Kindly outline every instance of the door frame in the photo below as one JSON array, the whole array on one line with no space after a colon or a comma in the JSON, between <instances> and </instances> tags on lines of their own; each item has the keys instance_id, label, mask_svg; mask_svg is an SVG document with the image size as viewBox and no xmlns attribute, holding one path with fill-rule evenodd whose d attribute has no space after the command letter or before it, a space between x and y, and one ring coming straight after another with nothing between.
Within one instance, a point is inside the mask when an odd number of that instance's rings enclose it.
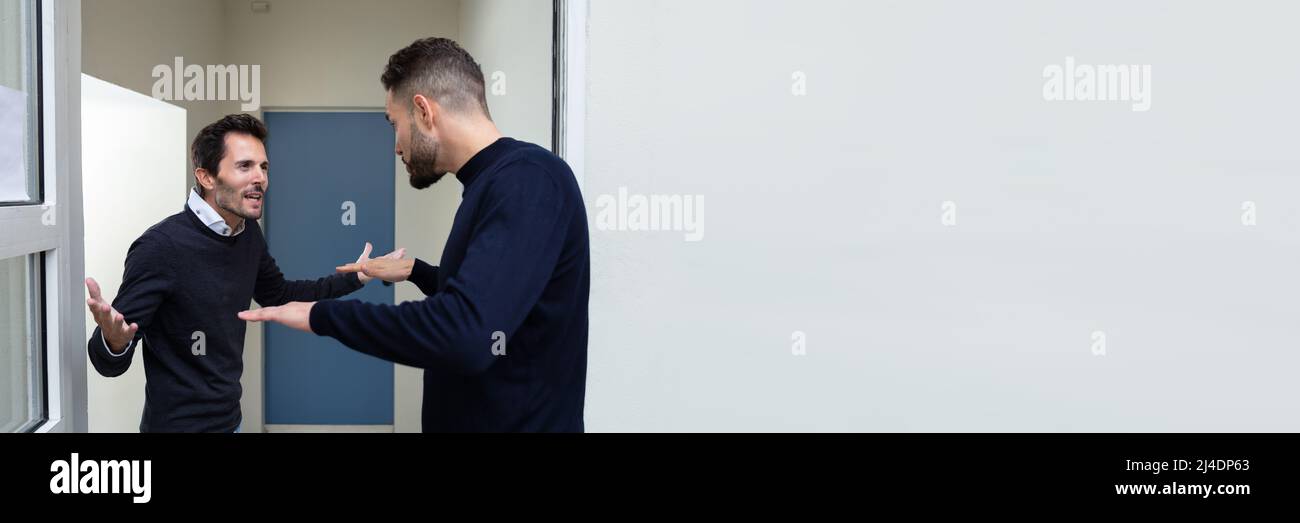
<instances>
[{"instance_id":1,"label":"door frame","mask_svg":"<svg viewBox=\"0 0 1300 523\"><path fill-rule=\"evenodd\" d=\"M585 160L586 92L588 26L589 0L554 0L552 37L553 41L553 70L552 151L565 160L575 175L580 191L585 188Z\"/></svg>"}]
</instances>

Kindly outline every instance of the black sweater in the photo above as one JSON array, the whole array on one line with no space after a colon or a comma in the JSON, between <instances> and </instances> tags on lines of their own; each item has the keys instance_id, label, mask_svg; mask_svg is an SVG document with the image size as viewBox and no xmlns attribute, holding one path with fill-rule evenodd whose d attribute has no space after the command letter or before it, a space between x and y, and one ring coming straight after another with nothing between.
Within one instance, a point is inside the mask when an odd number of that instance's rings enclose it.
<instances>
[{"instance_id":1,"label":"black sweater","mask_svg":"<svg viewBox=\"0 0 1300 523\"><path fill-rule=\"evenodd\" d=\"M323 301L315 304L310 315L311 329L318 334L334 337L355 350L424 370L423 431L582 431L586 381L590 268L587 217L576 179L564 161L541 147L504 137L475 155L456 175L466 187L438 268L417 260L409 279L429 297L396 305L371 304L354 301Z\"/></svg>"},{"instance_id":2,"label":"black sweater","mask_svg":"<svg viewBox=\"0 0 1300 523\"><path fill-rule=\"evenodd\" d=\"M204 225L188 206L145 231L128 249L122 286L112 304L130 323L139 323L139 331L126 352L116 357L107 350L98 327L86 346L92 363L100 374L111 378L123 374L130 365L138 341L143 340L146 383L146 398L140 428L141 432L230 432L239 426L243 345L246 323L236 316L255 300L264 307L295 301L312 301L345 295L362 287L355 274L333 275L313 281L286 281L269 252L262 232L256 221L246 220L244 232L232 237L221 236Z\"/></svg>"}]
</instances>

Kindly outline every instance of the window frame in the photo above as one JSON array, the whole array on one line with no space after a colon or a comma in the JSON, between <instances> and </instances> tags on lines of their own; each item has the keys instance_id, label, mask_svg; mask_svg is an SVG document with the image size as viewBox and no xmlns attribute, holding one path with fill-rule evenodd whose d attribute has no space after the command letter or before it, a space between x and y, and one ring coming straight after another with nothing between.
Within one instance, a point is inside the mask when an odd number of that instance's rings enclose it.
<instances>
[{"instance_id":1,"label":"window frame","mask_svg":"<svg viewBox=\"0 0 1300 523\"><path fill-rule=\"evenodd\" d=\"M5 239L0 244L0 259L37 254L40 267L33 272L41 280L38 289L43 301L36 317L41 331L45 418L32 432L75 432L87 430L87 420L84 291L81 283L84 278L84 266L80 150L80 0L40 0L36 3L37 83L38 147L36 167L40 200L34 203L0 206L0 230L5 230Z\"/></svg>"}]
</instances>

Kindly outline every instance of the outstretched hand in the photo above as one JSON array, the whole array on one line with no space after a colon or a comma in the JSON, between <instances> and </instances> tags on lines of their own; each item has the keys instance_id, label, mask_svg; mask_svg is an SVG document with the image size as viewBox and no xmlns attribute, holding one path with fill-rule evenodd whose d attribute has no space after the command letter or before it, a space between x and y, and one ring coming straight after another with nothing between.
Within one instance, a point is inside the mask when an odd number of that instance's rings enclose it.
<instances>
[{"instance_id":1,"label":"outstretched hand","mask_svg":"<svg viewBox=\"0 0 1300 523\"><path fill-rule=\"evenodd\" d=\"M90 296L87 300L87 305L97 324L106 343L112 352L119 353L125 350L139 329L138 323L127 323L123 315L115 309L102 297L101 290L97 282L92 278L86 278L85 283Z\"/></svg>"},{"instance_id":2,"label":"outstretched hand","mask_svg":"<svg viewBox=\"0 0 1300 523\"><path fill-rule=\"evenodd\" d=\"M405 255L405 248L400 248L382 257L370 259L366 256L370 253L371 244L367 243L363 256L354 263L336 267L338 273L357 273L359 279L364 283L376 278L389 282L398 282L406 280L412 271L414 259L402 259Z\"/></svg>"},{"instance_id":3,"label":"outstretched hand","mask_svg":"<svg viewBox=\"0 0 1300 523\"><path fill-rule=\"evenodd\" d=\"M310 313L316 302L291 302L284 305L261 308L239 312L238 317L243 320L259 322L270 321L279 323L304 332L313 333L310 327Z\"/></svg>"},{"instance_id":4,"label":"outstretched hand","mask_svg":"<svg viewBox=\"0 0 1300 523\"><path fill-rule=\"evenodd\" d=\"M359 269L358 270L344 271L341 267L351 267L353 266L362 267L371 262L375 262L379 260L400 260L405 254L405 249L401 248L387 254L379 258L371 259L370 254L372 250L372 244L367 241L362 253L355 263L342 266L338 268L340 273L347 272L356 272L359 280L363 285L378 276ZM385 280L388 281L401 281L399 280Z\"/></svg>"}]
</instances>

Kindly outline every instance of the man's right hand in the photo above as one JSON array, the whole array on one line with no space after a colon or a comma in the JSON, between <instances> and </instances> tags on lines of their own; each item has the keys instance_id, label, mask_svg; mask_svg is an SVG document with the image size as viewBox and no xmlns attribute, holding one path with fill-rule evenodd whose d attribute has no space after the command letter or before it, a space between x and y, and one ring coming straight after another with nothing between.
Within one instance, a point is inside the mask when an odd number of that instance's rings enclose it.
<instances>
[{"instance_id":1,"label":"man's right hand","mask_svg":"<svg viewBox=\"0 0 1300 523\"><path fill-rule=\"evenodd\" d=\"M99 285L93 278L87 278L85 281L90 297L87 301L87 305L100 329L103 337L110 350L114 353L124 352L140 327L135 323L127 324L123 315L111 307L109 303L103 299Z\"/></svg>"}]
</instances>

